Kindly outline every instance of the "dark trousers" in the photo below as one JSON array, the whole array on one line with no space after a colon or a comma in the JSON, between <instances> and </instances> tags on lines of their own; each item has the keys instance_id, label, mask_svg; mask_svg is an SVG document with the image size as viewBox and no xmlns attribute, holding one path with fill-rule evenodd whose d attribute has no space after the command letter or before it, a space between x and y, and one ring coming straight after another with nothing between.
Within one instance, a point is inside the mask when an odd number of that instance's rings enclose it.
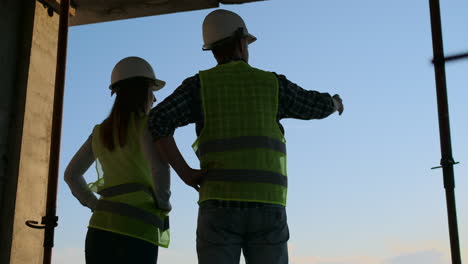
<instances>
[{"instance_id":1,"label":"dark trousers","mask_svg":"<svg viewBox=\"0 0 468 264\"><path fill-rule=\"evenodd\" d=\"M89 228L87 233L85 245L86 264L101 264L105 263L120 264L154 264L157 262L158 246L157 246L146 241L115 233L101 230L93 228Z\"/></svg>"}]
</instances>

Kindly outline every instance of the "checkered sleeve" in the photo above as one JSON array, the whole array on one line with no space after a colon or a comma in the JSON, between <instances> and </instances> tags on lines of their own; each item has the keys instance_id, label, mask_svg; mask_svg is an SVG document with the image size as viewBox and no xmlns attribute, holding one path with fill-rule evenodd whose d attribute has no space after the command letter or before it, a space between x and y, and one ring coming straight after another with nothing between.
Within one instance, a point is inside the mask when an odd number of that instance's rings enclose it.
<instances>
[{"instance_id":1,"label":"checkered sleeve","mask_svg":"<svg viewBox=\"0 0 468 264\"><path fill-rule=\"evenodd\" d=\"M331 95L327 93L321 93L316 91L306 90L294 83L290 81L283 75L277 75L279 83L279 100L278 119L289 118L301 119L305 120L325 118L335 112L335 106Z\"/></svg>"},{"instance_id":2,"label":"checkered sleeve","mask_svg":"<svg viewBox=\"0 0 468 264\"><path fill-rule=\"evenodd\" d=\"M195 76L188 78L169 96L150 111L148 121L148 127L153 139L155 141L163 137L172 136L176 128L181 127L194 122L196 116L193 110L194 108L194 100L192 94L194 89L198 89L199 81L197 74Z\"/></svg>"}]
</instances>

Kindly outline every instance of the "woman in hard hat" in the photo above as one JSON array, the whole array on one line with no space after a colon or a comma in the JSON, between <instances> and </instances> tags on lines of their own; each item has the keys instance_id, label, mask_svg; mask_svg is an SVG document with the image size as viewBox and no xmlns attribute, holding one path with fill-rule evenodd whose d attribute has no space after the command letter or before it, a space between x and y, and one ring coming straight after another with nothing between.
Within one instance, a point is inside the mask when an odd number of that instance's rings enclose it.
<instances>
[{"instance_id":1,"label":"woman in hard hat","mask_svg":"<svg viewBox=\"0 0 468 264\"><path fill-rule=\"evenodd\" d=\"M95 126L90 136L70 162L65 172L65 179L75 197L85 206L91 209L93 213L89 223L85 246L86 256L86 263L156 263L158 252L158 246L169 247L168 212L172 209L169 202L170 192L170 177L168 163L162 161L153 145L147 126L147 114L156 100L153 93L164 86L165 82L157 79L150 64L143 59L136 57L126 57L116 64L112 72L110 89L112 94L117 94L110 115L100 124ZM99 180L87 186L83 175L95 160ZM93 191L101 195L98 200Z\"/></svg>"}]
</instances>

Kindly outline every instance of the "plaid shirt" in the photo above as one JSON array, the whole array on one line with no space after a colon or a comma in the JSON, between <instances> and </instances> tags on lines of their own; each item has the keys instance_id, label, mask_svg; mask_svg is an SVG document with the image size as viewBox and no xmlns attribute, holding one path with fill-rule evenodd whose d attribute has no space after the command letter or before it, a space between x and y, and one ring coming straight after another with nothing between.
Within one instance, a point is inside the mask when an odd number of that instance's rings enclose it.
<instances>
[{"instance_id":1,"label":"plaid shirt","mask_svg":"<svg viewBox=\"0 0 468 264\"><path fill-rule=\"evenodd\" d=\"M204 116L202 107L199 76L198 74L187 79L168 97L154 108L151 111L149 115L148 126L154 140L164 137L173 135L176 128L192 123L196 123L196 132L198 136L202 130L204 122ZM311 91L305 90L289 80L283 75L278 75L274 73L277 76L279 85L279 103L277 117L278 125L284 135L284 129L279 121L284 118L291 118L307 120L324 118L336 111L332 97L327 93L320 93L316 91Z\"/></svg>"}]
</instances>

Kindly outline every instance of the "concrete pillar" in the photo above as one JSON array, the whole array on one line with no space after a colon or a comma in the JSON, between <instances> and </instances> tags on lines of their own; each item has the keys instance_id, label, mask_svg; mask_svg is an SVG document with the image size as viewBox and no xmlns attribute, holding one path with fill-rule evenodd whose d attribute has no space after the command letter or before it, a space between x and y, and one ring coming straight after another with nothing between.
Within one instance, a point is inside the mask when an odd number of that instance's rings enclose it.
<instances>
[{"instance_id":1,"label":"concrete pillar","mask_svg":"<svg viewBox=\"0 0 468 264\"><path fill-rule=\"evenodd\" d=\"M0 104L0 176L0 186L2 199L0 213L0 263L23 264L37 264L42 263L44 230L31 229L25 225L25 220L35 220L40 221L45 212L49 156L56 61L58 25L58 15L49 17L45 8L34 0L0 0L0 19L2 38L0 49L0 70L2 85Z\"/></svg>"}]
</instances>

